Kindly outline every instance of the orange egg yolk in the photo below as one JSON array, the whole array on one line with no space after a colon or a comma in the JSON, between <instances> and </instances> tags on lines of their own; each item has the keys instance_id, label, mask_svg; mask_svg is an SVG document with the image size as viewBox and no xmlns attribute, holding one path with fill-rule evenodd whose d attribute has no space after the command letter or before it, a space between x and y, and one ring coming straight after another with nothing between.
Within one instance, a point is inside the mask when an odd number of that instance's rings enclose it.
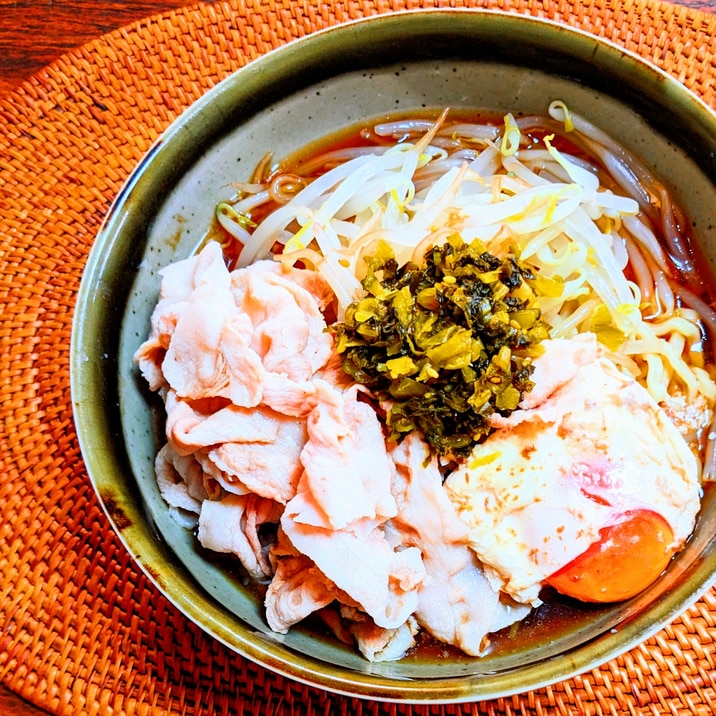
<instances>
[{"instance_id":1,"label":"orange egg yolk","mask_svg":"<svg viewBox=\"0 0 716 716\"><path fill-rule=\"evenodd\" d=\"M667 566L673 554L674 534L669 524L657 513L647 510L638 510L624 514L624 520L600 530L600 539L568 564L550 576L546 582L562 594L582 601L607 603L625 600L637 594L655 581Z\"/></svg>"}]
</instances>

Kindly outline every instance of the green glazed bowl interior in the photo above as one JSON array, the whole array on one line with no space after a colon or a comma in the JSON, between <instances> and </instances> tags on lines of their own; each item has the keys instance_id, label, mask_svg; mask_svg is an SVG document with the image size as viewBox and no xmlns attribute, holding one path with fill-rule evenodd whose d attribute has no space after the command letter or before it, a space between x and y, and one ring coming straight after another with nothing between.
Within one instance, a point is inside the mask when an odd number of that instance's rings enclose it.
<instances>
[{"instance_id":1,"label":"green glazed bowl interior","mask_svg":"<svg viewBox=\"0 0 716 716\"><path fill-rule=\"evenodd\" d=\"M501 635L482 659L437 652L385 663L371 663L309 625L278 636L265 624L260 601L231 566L202 552L192 535L169 516L156 485L152 461L162 442L162 405L139 378L131 356L148 334L150 316L158 295L160 267L191 254L206 236L217 201L225 197L228 183L247 179L256 163L269 149L278 158L359 121L405 111L448 107L493 112L544 113L552 100L561 99L641 157L668 184L692 222L709 271L716 260L716 120L711 112L679 83L625 51L567 27L532 18L487 11L420 11L375 17L320 32L265 55L222 82L175 121L130 178L115 203L92 250L78 295L71 352L72 390L77 430L88 473L115 530L140 567L180 610L212 636L253 661L298 681L340 693L381 700L437 703L486 699L530 690L593 668L646 639L704 594L716 575L716 508L714 490L707 490L695 535L656 584L627 603L607 607L546 606L519 629L519 638Z\"/></svg>"}]
</instances>

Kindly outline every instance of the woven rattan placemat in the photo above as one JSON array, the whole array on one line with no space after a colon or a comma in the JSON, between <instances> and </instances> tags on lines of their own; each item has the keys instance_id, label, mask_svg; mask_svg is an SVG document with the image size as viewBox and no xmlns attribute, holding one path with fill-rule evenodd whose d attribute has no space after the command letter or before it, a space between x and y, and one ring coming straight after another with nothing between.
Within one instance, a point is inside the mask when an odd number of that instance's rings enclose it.
<instances>
[{"instance_id":1,"label":"woven rattan placemat","mask_svg":"<svg viewBox=\"0 0 716 716\"><path fill-rule=\"evenodd\" d=\"M109 204L138 160L173 118L219 80L257 56L296 37L342 21L376 13L427 6L488 6L552 18L606 37L655 62L715 106L716 17L659 2L594 0L572 5L565 0L519 0L500 2L421 2L417 0L347 0L341 3L312 0L237 0L172 12L104 37L59 60L0 102L0 290L2 354L0 373L2 444L0 540L0 676L7 687L56 714L635 714L712 714L716 703L716 590L712 590L680 618L642 645L581 677L516 697L463 706L417 706L370 703L333 695L288 681L244 660L212 639L178 613L134 565L104 516L85 472L74 431L69 389L68 356L73 306L86 256Z\"/></svg>"}]
</instances>

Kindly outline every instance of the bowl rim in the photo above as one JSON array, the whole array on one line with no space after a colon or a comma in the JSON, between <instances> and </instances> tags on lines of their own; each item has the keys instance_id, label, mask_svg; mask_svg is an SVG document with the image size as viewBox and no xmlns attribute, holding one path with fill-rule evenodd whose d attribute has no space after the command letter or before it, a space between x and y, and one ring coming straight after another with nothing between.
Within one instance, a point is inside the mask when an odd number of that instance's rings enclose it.
<instances>
[{"instance_id":1,"label":"bowl rim","mask_svg":"<svg viewBox=\"0 0 716 716\"><path fill-rule=\"evenodd\" d=\"M156 162L173 163L176 144L188 139L195 147L207 138L194 128L206 115L225 121L225 110L238 84L256 85L267 72L277 72L282 63L290 64L305 49L317 52L339 37L348 46L361 34L377 29L388 34L420 27L422 32L440 22L467 21L474 33L477 23L508 24L525 33L543 29L551 38L558 37L573 51L601 53L601 60L624 65L622 72L631 71L659 85L664 98L677 98L705 132L716 138L716 116L707 104L677 80L629 50L583 30L551 20L497 10L461 8L400 11L351 20L293 40L262 55L224 79L185 110L164 131L125 182L103 222L89 256L77 296L70 348L70 385L77 437L87 471L103 510L128 553L153 584L181 612L230 649L275 672L306 685L353 697L369 698L378 701L428 704L469 702L507 696L553 684L599 666L651 637L695 602L716 582L716 536L711 539L712 557L688 568L689 578L652 607L646 624L641 614L621 627L537 664L491 676L489 686L473 676L426 679L396 678L351 671L290 650L277 641L268 640L247 626L242 630L212 603L211 595L181 592L170 586L155 566L165 561L167 545L155 543L159 536L144 521L140 496L115 491L123 464L107 470L107 457L111 457L117 440L122 440L114 425L102 424L108 398L107 372L115 368L112 356L97 356L97 333L109 313L100 307L105 290L101 281L107 269L127 258L127 249L120 244L128 212L149 181L154 186L165 176L151 176Z\"/></svg>"}]
</instances>

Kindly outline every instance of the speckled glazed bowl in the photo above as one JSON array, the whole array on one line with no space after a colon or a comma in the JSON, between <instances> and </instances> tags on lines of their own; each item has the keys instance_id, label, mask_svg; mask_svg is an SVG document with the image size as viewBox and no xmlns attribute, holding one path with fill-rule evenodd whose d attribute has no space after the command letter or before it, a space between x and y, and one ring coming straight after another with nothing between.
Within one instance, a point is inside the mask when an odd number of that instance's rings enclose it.
<instances>
[{"instance_id":1,"label":"speckled glazed bowl","mask_svg":"<svg viewBox=\"0 0 716 716\"><path fill-rule=\"evenodd\" d=\"M267 149L280 157L362 119L408 109L449 107L516 112L544 112L551 99L563 99L573 111L585 115L646 161L658 175L666 179L694 223L709 266L716 262L716 118L700 101L672 79L624 51L566 27L526 17L481 11L423 11L378 17L320 32L262 57L215 87L176 121L139 166L116 201L93 248L79 294L72 348L72 386L77 428L88 471L108 515L129 551L158 587L181 610L207 632L250 659L294 679L332 691L382 700L421 702L469 701L508 695L552 683L601 664L653 634L705 592L716 572L716 493L708 492L694 537L655 585L627 603L604 607L544 607L513 637L497 638L493 651L481 659L424 654L395 662L370 664L350 649L308 629L294 628L286 637L272 633L263 619L261 603L236 575L198 550L194 537L169 517L154 480L153 459L161 443L161 406L139 378L131 356L146 336L159 285L158 269L191 253L207 233L218 196L228 182L244 180Z\"/></svg>"}]
</instances>

